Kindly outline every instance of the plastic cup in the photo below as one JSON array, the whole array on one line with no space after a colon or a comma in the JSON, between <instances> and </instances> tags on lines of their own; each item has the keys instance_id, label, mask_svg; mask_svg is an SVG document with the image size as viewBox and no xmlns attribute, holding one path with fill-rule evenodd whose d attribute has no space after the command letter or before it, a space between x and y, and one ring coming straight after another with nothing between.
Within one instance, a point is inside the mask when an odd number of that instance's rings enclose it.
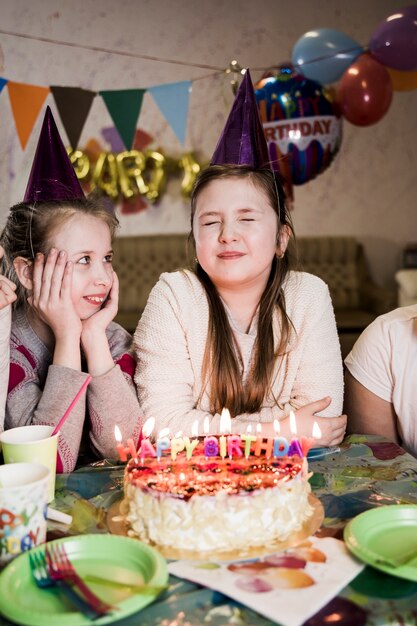
<instances>
[{"instance_id":1,"label":"plastic cup","mask_svg":"<svg viewBox=\"0 0 417 626\"><path fill-rule=\"evenodd\" d=\"M54 427L45 425L27 425L29 426L18 427L7 430L0 434L0 441L2 445L4 462L7 464L11 463L24 462L39 463L48 468L50 472L50 477L48 497L48 503L54 499L56 470L57 450L57 446L59 433L51 437Z\"/></svg>"},{"instance_id":2,"label":"plastic cup","mask_svg":"<svg viewBox=\"0 0 417 626\"><path fill-rule=\"evenodd\" d=\"M45 466L37 463L15 463L0 466L0 567L6 564L21 553L45 542L47 525L46 517L50 472Z\"/></svg>"}]
</instances>

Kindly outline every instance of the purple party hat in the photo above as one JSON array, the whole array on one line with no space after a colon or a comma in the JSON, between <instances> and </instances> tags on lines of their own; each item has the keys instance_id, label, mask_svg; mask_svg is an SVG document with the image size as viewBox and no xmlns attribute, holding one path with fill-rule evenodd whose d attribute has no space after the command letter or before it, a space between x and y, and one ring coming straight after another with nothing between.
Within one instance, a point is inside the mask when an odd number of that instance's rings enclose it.
<instances>
[{"instance_id":1,"label":"purple party hat","mask_svg":"<svg viewBox=\"0 0 417 626\"><path fill-rule=\"evenodd\" d=\"M68 155L60 136L49 106L48 105L45 115L24 198L25 203L58 200L70 200L83 198L84 194Z\"/></svg>"},{"instance_id":2,"label":"purple party hat","mask_svg":"<svg viewBox=\"0 0 417 626\"><path fill-rule=\"evenodd\" d=\"M237 93L227 120L211 160L211 165L224 165L228 164L245 165L258 169L263 168L271 169L268 148L261 121L249 70L247 70Z\"/></svg>"}]
</instances>

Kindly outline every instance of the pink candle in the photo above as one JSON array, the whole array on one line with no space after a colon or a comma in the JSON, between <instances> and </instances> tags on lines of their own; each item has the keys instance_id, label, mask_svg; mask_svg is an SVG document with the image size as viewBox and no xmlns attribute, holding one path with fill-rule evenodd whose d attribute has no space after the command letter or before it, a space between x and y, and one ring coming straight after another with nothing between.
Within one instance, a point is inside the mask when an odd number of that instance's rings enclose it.
<instances>
[{"instance_id":1,"label":"pink candle","mask_svg":"<svg viewBox=\"0 0 417 626\"><path fill-rule=\"evenodd\" d=\"M136 447L133 439L129 438L127 441L127 446L122 445L122 435L119 427L115 424L114 430L115 438L117 442L116 446L119 456L120 460L124 462L128 460L128 456L129 454L132 458L136 458L137 454Z\"/></svg>"},{"instance_id":2,"label":"pink candle","mask_svg":"<svg viewBox=\"0 0 417 626\"><path fill-rule=\"evenodd\" d=\"M300 440L303 454L306 458L309 451L317 442L317 440L321 438L321 431L319 427L317 422L314 422L312 432L312 437L301 436Z\"/></svg>"},{"instance_id":3,"label":"pink candle","mask_svg":"<svg viewBox=\"0 0 417 626\"><path fill-rule=\"evenodd\" d=\"M239 457L243 456L242 445L242 438L238 435L228 435L227 440L228 455L231 459L234 456Z\"/></svg>"},{"instance_id":4,"label":"pink candle","mask_svg":"<svg viewBox=\"0 0 417 626\"><path fill-rule=\"evenodd\" d=\"M154 447L148 438L143 438L145 439L142 439L139 451L139 455L142 461L146 457L156 457L157 453Z\"/></svg>"}]
</instances>

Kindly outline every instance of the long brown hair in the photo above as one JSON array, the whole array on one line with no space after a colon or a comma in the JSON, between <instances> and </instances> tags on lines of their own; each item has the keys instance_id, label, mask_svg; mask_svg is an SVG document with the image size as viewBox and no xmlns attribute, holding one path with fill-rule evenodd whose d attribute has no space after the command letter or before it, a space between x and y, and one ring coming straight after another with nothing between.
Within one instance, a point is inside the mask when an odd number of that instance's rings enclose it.
<instances>
[{"instance_id":1,"label":"long brown hair","mask_svg":"<svg viewBox=\"0 0 417 626\"><path fill-rule=\"evenodd\" d=\"M20 282L16 273L13 262L18 257L22 257L32 263L38 251L48 255L51 245L51 240L54 230L78 213L95 217L103 221L108 225L112 240L119 223L117 217L99 200L88 198L42 202L33 205L28 203L20 203L11 207L6 223L0 238L0 243L4 249L4 256L0 263L1 272L16 284L17 301L12 305L16 308L26 304L26 290Z\"/></svg>"},{"instance_id":2,"label":"long brown hair","mask_svg":"<svg viewBox=\"0 0 417 626\"><path fill-rule=\"evenodd\" d=\"M203 365L203 379L205 387L210 379L210 402L212 412L220 412L223 407L227 407L233 416L245 413L254 413L259 411L265 398L271 391L273 371L277 357L286 352L290 333L292 326L286 312L285 299L282 286L289 270L289 256L286 250L282 258L274 257L268 281L259 303L258 330L254 348L254 356L247 384L244 388L238 360L239 352L224 305L214 284L198 262L194 270L207 294L209 306L209 326ZM201 192L211 181L226 178L248 178L258 190L264 193L266 200L277 214L277 246L282 226L288 227L293 234L293 230L285 202L285 195L281 181L278 175L269 170L257 170L244 166L211 166L201 172L195 183L191 198L191 229L189 240L195 249L193 226L198 197ZM276 310L279 315L281 334L276 349L273 331L273 317Z\"/></svg>"}]
</instances>

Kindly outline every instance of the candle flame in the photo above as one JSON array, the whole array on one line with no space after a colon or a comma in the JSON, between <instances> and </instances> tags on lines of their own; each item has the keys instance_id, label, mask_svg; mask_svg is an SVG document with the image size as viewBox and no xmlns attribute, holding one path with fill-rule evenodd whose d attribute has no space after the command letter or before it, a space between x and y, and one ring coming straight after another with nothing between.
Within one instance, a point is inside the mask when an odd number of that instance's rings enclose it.
<instances>
[{"instance_id":1,"label":"candle flame","mask_svg":"<svg viewBox=\"0 0 417 626\"><path fill-rule=\"evenodd\" d=\"M320 439L322 435L321 430L317 422L315 421L313 425L312 434L312 436L316 439Z\"/></svg>"},{"instance_id":2,"label":"candle flame","mask_svg":"<svg viewBox=\"0 0 417 626\"><path fill-rule=\"evenodd\" d=\"M120 443L122 440L122 435L120 429L117 425L115 425L114 430L114 434L116 441Z\"/></svg>"},{"instance_id":3,"label":"candle flame","mask_svg":"<svg viewBox=\"0 0 417 626\"><path fill-rule=\"evenodd\" d=\"M252 431L252 425L250 424L248 425L246 430L247 434L250 434Z\"/></svg>"},{"instance_id":4,"label":"candle flame","mask_svg":"<svg viewBox=\"0 0 417 626\"><path fill-rule=\"evenodd\" d=\"M279 435L281 430L279 421L276 419L274 419L274 428L275 434Z\"/></svg>"},{"instance_id":5,"label":"candle flame","mask_svg":"<svg viewBox=\"0 0 417 626\"><path fill-rule=\"evenodd\" d=\"M183 433L183 431L181 430L177 432L174 436L176 438L181 438ZM168 430L169 432L169 429Z\"/></svg>"},{"instance_id":6,"label":"candle flame","mask_svg":"<svg viewBox=\"0 0 417 626\"><path fill-rule=\"evenodd\" d=\"M203 423L203 430L205 435L208 435L210 427L209 426L209 418L210 417L206 416Z\"/></svg>"},{"instance_id":7,"label":"candle flame","mask_svg":"<svg viewBox=\"0 0 417 626\"><path fill-rule=\"evenodd\" d=\"M262 427L260 423L257 423L256 427L256 431L259 436L262 432Z\"/></svg>"},{"instance_id":8,"label":"candle flame","mask_svg":"<svg viewBox=\"0 0 417 626\"><path fill-rule=\"evenodd\" d=\"M151 434L154 428L155 424L155 418L152 417L145 421L145 422L142 428L142 433L144 437L149 437Z\"/></svg>"},{"instance_id":9,"label":"candle flame","mask_svg":"<svg viewBox=\"0 0 417 626\"><path fill-rule=\"evenodd\" d=\"M192 437L198 437L198 429L199 423L198 425L198 420L195 420L192 425L192 427L191 431Z\"/></svg>"},{"instance_id":10,"label":"candle flame","mask_svg":"<svg viewBox=\"0 0 417 626\"><path fill-rule=\"evenodd\" d=\"M295 415L293 411L291 409L289 418L290 422L290 430L293 436L297 435L297 428Z\"/></svg>"},{"instance_id":11,"label":"candle flame","mask_svg":"<svg viewBox=\"0 0 417 626\"><path fill-rule=\"evenodd\" d=\"M230 414L227 408L223 408L221 413L220 420L220 434L227 434L231 432L231 421Z\"/></svg>"},{"instance_id":12,"label":"candle flame","mask_svg":"<svg viewBox=\"0 0 417 626\"><path fill-rule=\"evenodd\" d=\"M168 428L162 428L158 435L158 439L164 438L168 436L170 431L170 429Z\"/></svg>"}]
</instances>

